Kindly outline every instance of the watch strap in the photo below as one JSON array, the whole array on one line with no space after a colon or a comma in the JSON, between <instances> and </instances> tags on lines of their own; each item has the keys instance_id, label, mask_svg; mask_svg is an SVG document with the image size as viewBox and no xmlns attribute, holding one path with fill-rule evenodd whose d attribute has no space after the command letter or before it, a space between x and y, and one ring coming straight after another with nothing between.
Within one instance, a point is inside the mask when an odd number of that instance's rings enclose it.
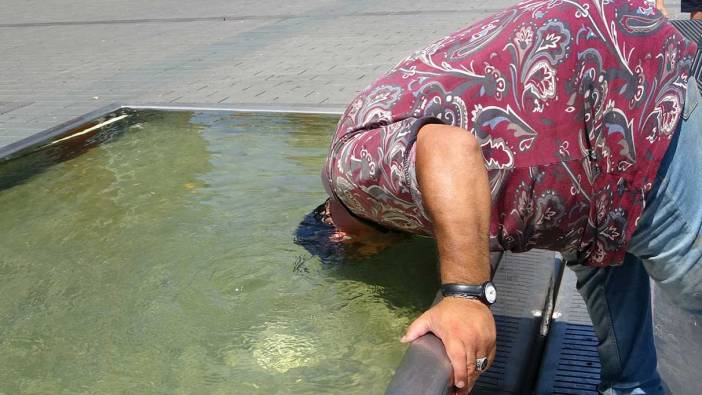
<instances>
[{"instance_id":1,"label":"watch strap","mask_svg":"<svg viewBox=\"0 0 702 395\"><path fill-rule=\"evenodd\" d=\"M477 299L489 307L495 302L494 293L494 285L489 281L479 285L454 283L443 284L441 287L441 292L444 297L459 297L471 299ZM489 286L492 292L491 297L487 297L486 290Z\"/></svg>"},{"instance_id":2,"label":"watch strap","mask_svg":"<svg viewBox=\"0 0 702 395\"><path fill-rule=\"evenodd\" d=\"M474 285L454 283L447 284L443 284L441 287L442 294L445 296L458 296L478 298L483 294L483 284L478 285Z\"/></svg>"}]
</instances>

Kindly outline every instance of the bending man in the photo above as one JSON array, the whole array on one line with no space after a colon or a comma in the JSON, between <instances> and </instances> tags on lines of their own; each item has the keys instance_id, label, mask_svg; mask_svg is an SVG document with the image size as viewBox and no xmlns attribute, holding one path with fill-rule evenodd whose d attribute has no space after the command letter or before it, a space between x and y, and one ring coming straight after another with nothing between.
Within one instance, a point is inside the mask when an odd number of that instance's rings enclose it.
<instances>
[{"instance_id":1,"label":"bending man","mask_svg":"<svg viewBox=\"0 0 702 395\"><path fill-rule=\"evenodd\" d=\"M702 225L701 184L702 110L696 109L699 94L694 83L688 83L689 68L696 48L673 28L654 7L642 0L615 0L551 1L536 0L523 2L440 40L405 59L365 90L351 103L339 123L322 177L330 196L326 207L340 239L373 240L384 237L377 227L435 237L438 245L442 288L448 296L417 319L406 331L406 342L430 331L442 339L454 369L454 386L466 393L495 354L495 323L488 307L491 300L489 251L508 250L517 252L537 248L559 251L572 263L578 276L578 288L585 299L599 339L603 393L662 393L652 336L648 277L654 278L685 309L702 312L702 276L700 232Z\"/></svg>"}]
</instances>

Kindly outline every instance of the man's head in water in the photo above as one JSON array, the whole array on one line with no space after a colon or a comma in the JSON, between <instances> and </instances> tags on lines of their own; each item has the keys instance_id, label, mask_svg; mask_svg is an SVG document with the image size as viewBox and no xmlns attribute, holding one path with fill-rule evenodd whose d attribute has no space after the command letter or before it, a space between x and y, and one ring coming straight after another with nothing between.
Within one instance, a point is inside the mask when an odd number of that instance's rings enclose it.
<instances>
[{"instance_id":1,"label":"man's head in water","mask_svg":"<svg viewBox=\"0 0 702 395\"><path fill-rule=\"evenodd\" d=\"M294 236L295 243L302 246L313 255L318 256L323 262L328 263L347 258L354 258L371 256L385 249L393 243L407 237L400 233L389 231L365 222L355 217L337 200L330 198L307 215L298 226Z\"/></svg>"}]
</instances>

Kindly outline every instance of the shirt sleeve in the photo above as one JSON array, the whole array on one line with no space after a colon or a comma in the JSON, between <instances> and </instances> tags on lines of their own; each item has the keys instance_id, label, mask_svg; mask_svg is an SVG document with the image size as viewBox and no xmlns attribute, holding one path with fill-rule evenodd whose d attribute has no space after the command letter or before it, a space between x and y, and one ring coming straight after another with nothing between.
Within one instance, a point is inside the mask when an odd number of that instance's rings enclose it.
<instances>
[{"instance_id":1,"label":"shirt sleeve","mask_svg":"<svg viewBox=\"0 0 702 395\"><path fill-rule=\"evenodd\" d=\"M418 234L431 235L431 224L425 213L421 200L421 196L416 179L415 162L415 143L419 129L428 124L444 124L439 118L431 117L416 118L408 117L390 124L366 129L361 128L345 135L342 139L333 143L325 168L328 184L332 193L354 214L388 228Z\"/></svg>"}]
</instances>

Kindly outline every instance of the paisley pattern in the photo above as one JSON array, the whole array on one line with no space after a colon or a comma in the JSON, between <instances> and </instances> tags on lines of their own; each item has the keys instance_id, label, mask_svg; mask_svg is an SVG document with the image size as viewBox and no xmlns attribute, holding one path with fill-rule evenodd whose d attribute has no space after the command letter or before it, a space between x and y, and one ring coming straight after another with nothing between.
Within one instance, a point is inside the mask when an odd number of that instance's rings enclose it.
<instances>
[{"instance_id":1,"label":"paisley pattern","mask_svg":"<svg viewBox=\"0 0 702 395\"><path fill-rule=\"evenodd\" d=\"M464 128L479 140L489 177L492 197L491 249L521 251L533 248L553 249L596 266L620 264L661 160L680 119L689 71L696 46L682 37L656 9L643 0L528 0L440 40L406 58L363 92L351 103L338 124L323 177L330 190L356 214L394 229L431 236L433 227L424 210L414 168L414 143L418 130L427 123L444 123Z\"/></svg>"}]
</instances>

